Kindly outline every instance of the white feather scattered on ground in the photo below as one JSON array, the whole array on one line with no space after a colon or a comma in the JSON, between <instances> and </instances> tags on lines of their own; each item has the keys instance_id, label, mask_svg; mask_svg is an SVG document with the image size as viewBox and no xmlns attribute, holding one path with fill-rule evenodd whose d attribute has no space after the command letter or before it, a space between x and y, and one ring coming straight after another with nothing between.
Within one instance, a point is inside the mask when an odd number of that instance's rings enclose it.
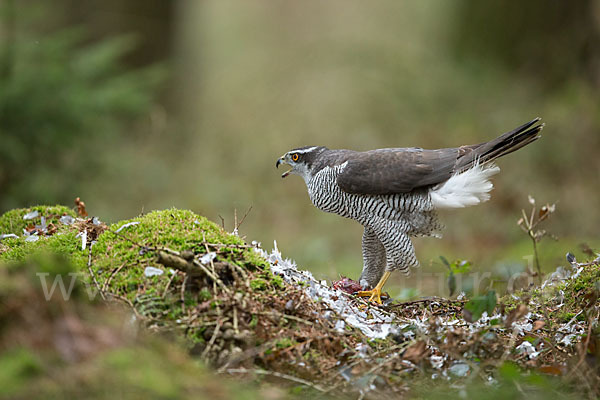
<instances>
[{"instance_id":1,"label":"white feather scattered on ground","mask_svg":"<svg viewBox=\"0 0 600 400\"><path fill-rule=\"evenodd\" d=\"M305 292L315 301L322 301L344 321L344 325L336 323L336 328L341 329L346 324L361 330L367 336L371 338L386 338L391 332L395 325L391 323L397 316L375 307L368 308L368 312L360 308L358 303L346 293L328 286L325 281L318 282L309 271L302 271L297 269L295 262L283 258L275 242L271 254L260 248L255 249L270 263L272 272L282 277L287 283L304 288Z\"/></svg>"},{"instance_id":2,"label":"white feather scattered on ground","mask_svg":"<svg viewBox=\"0 0 600 400\"><path fill-rule=\"evenodd\" d=\"M155 267L149 266L147 266L144 271L144 275L147 277L158 276L162 275L164 272L163 270Z\"/></svg>"},{"instance_id":3,"label":"white feather scattered on ground","mask_svg":"<svg viewBox=\"0 0 600 400\"><path fill-rule=\"evenodd\" d=\"M118 233L122 231L122 230L134 225L137 225L141 222L137 221L133 221L125 224L118 228L115 232Z\"/></svg>"},{"instance_id":4,"label":"white feather scattered on ground","mask_svg":"<svg viewBox=\"0 0 600 400\"><path fill-rule=\"evenodd\" d=\"M39 211L35 210L28 213L23 216L23 220L29 220L37 218L39 215Z\"/></svg>"},{"instance_id":5,"label":"white feather scattered on ground","mask_svg":"<svg viewBox=\"0 0 600 400\"><path fill-rule=\"evenodd\" d=\"M401 336L407 339L413 339L420 335L435 334L429 331L431 326L427 318L416 317L412 319L402 317L375 306L365 307L363 302L344 292L327 285L326 281L317 281L309 271L299 270L294 261L284 258L274 242L274 248L270 253L260 248L260 244L254 243L256 251L263 256L270 266L272 272L280 276L288 283L301 288L314 300L323 302L343 320L343 324L336 321L335 328L341 331L347 325L358 329L370 339L385 338L389 335ZM436 323L442 330L451 329L460 323L462 328L474 333L489 329L493 321L502 321L504 317L499 313L489 316L485 311L480 319L472 323L452 318L443 318L437 317ZM586 332L584 324L574 318L570 322L557 326L556 340L566 345L577 343ZM544 315L530 312L522 318L514 322L510 328L504 328L498 325L494 325L494 329L501 331L509 329L518 337L523 337L533 330L533 322L545 319ZM558 281L572 279L578 276L578 271L574 268L569 274L564 267L559 267L560 272L553 274L541 287L547 286ZM523 349L531 360L537 356L539 351L533 351L524 344ZM531 299L529 306L536 306ZM435 347L428 346L435 353Z\"/></svg>"},{"instance_id":6,"label":"white feather scattered on ground","mask_svg":"<svg viewBox=\"0 0 600 400\"><path fill-rule=\"evenodd\" d=\"M210 252L205 254L200 258L200 262L205 265L208 264L216 258L217 254L214 252Z\"/></svg>"}]
</instances>

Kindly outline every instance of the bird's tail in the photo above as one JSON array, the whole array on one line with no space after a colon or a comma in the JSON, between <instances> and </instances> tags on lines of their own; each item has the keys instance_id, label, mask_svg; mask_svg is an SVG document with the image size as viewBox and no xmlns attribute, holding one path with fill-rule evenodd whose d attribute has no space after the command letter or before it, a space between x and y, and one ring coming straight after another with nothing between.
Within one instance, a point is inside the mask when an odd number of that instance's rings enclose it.
<instances>
[{"instance_id":1,"label":"bird's tail","mask_svg":"<svg viewBox=\"0 0 600 400\"><path fill-rule=\"evenodd\" d=\"M539 117L509 132L503 134L497 138L487 142L470 146L466 146L472 149L466 156L459 159L455 169L458 171L463 171L472 167L477 164L485 164L521 148L541 137L540 132L543 128L545 124L536 124L541 120Z\"/></svg>"},{"instance_id":2,"label":"bird's tail","mask_svg":"<svg viewBox=\"0 0 600 400\"><path fill-rule=\"evenodd\" d=\"M458 159L454 173L451 178L441 184L434 187L430 193L435 208L457 208L474 205L487 201L490 197L489 193L493 187L490 178L500 170L493 162L497 158L515 151L539 138L544 124L535 125L540 121L540 117L529 122L488 142L470 146L465 146L466 155Z\"/></svg>"}]
</instances>

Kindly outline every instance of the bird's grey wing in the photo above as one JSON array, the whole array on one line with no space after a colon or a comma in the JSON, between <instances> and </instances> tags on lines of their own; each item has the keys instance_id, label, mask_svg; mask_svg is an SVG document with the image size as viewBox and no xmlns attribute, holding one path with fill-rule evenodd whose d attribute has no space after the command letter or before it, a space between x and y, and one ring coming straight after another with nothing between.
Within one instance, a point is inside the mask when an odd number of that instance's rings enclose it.
<instances>
[{"instance_id":1,"label":"bird's grey wing","mask_svg":"<svg viewBox=\"0 0 600 400\"><path fill-rule=\"evenodd\" d=\"M454 172L457 158L464 152L463 148L453 148L434 150L425 150L418 148L398 148L394 149L383 149L357 153L347 160L347 165L337 177L337 183L341 189L348 193L359 194L392 194L409 192L416 188L433 185L444 181L450 178Z\"/></svg>"}]
</instances>

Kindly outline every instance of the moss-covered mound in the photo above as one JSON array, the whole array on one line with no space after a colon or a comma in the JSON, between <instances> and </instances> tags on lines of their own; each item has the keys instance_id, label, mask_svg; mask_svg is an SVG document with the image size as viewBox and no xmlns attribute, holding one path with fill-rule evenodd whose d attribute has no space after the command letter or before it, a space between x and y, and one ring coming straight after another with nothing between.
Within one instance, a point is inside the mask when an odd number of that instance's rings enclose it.
<instances>
[{"instance_id":1,"label":"moss-covered mound","mask_svg":"<svg viewBox=\"0 0 600 400\"><path fill-rule=\"evenodd\" d=\"M590 310L596 305L600 292L600 265L591 262L580 268L579 272L574 271L574 276L570 279L559 280L554 284L548 284L545 288L535 287L530 290L522 290L503 296L499 302L508 311L512 311L520 304L525 304L533 311L545 315L546 323L545 330L550 330L570 321L586 321ZM600 335L600 326L597 331ZM595 318L595 314L590 316Z\"/></svg>"},{"instance_id":2,"label":"moss-covered mound","mask_svg":"<svg viewBox=\"0 0 600 400\"><path fill-rule=\"evenodd\" d=\"M28 208L15 209L7 212L0 216L0 234L14 234L21 235L24 229L30 226L40 222L43 216L46 220L47 224L59 227L64 225L60 223L60 218L67 215L75 218L76 215L74 211L66 207L57 205L58 206L36 206Z\"/></svg>"},{"instance_id":3,"label":"moss-covered mound","mask_svg":"<svg viewBox=\"0 0 600 400\"><path fill-rule=\"evenodd\" d=\"M37 206L28 208L11 210L0 216L0 233L1 237L0 246L0 262L10 263L23 262L29 255L42 252L48 252L56 254L61 254L69 258L73 263L81 268L85 265L86 252L82 250L82 241L77 237L81 230L82 220L77 221L75 213L71 209L61 206Z\"/></svg>"},{"instance_id":4,"label":"moss-covered mound","mask_svg":"<svg viewBox=\"0 0 600 400\"><path fill-rule=\"evenodd\" d=\"M252 246L247 246L240 237L228 233L212 222L189 211L172 209L163 211L158 211L139 217L111 225L106 233L100 236L93 248L93 270L97 275L98 282L103 289L133 301L141 295L150 296L163 296L168 285L177 285L184 278L183 274L177 274L175 270L167 268L158 262L157 253L162 250L171 250L176 253L189 252L195 259L209 252L215 256L206 265L221 263L226 263L251 271L266 267L266 262L253 251ZM147 276L143 273L148 267L160 269L155 275Z\"/></svg>"}]
</instances>

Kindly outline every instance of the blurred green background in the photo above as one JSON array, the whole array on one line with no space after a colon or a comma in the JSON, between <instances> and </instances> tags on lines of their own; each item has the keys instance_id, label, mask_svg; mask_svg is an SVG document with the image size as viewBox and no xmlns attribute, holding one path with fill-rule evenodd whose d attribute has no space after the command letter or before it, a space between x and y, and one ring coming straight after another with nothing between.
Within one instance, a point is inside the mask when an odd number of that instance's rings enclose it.
<instances>
[{"instance_id":1,"label":"blurred green background","mask_svg":"<svg viewBox=\"0 0 600 400\"><path fill-rule=\"evenodd\" d=\"M546 124L542 140L502 160L491 201L478 207L442 213L447 228L443 239L416 239L417 253L423 268L409 280L395 275L389 291L394 295L416 286L419 294L440 294L439 285L418 283L424 274L443 270L438 257L469 259L477 271L522 271L532 247L516 224L529 193L541 203L557 203L557 212L544 227L559 238L558 243L548 239L540 244L543 269L552 272L570 250L581 256L581 242L599 250L600 98L600 1L556 2L452 1L430 0L415 2L308 1L78 0L4 0L0 7L0 210L46 203L70 204L77 195L87 203L89 212L111 222L154 209L188 208L219 222L222 215L227 229L232 231L235 209L239 218L252 207L239 231L249 239L260 241L268 249L275 238L283 253L320 278L334 279L340 274L356 278L362 267L360 244L362 229L358 224L317 210L310 204L303 181L296 176L282 181L273 163L282 154L295 146L314 145L362 150L384 147L418 146L428 148L448 147L485 141L540 115Z\"/></svg>"}]
</instances>

